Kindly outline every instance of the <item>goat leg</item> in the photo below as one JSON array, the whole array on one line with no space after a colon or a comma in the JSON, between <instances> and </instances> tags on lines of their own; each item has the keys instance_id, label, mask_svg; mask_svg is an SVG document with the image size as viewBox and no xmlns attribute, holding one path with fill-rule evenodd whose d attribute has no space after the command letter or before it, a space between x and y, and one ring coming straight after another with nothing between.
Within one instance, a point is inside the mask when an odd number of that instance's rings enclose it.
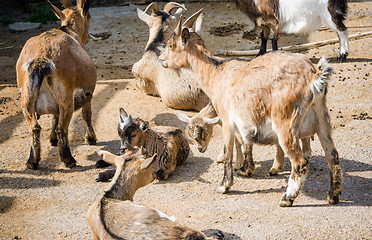
<instances>
[{"instance_id":1,"label":"goat leg","mask_svg":"<svg viewBox=\"0 0 372 240\"><path fill-rule=\"evenodd\" d=\"M58 125L58 116L56 115L54 115L52 122L52 127L50 135L50 142L51 146L56 146L58 145L58 141L56 131L56 129Z\"/></svg>"},{"instance_id":2,"label":"goat leg","mask_svg":"<svg viewBox=\"0 0 372 240\"><path fill-rule=\"evenodd\" d=\"M61 128L57 128L56 132L57 132L58 143L59 155L61 161L64 162L64 163L67 168L71 168L75 166L76 166L76 161L72 155L71 154L71 153L68 142L68 136L66 132L62 129Z\"/></svg>"},{"instance_id":3,"label":"goat leg","mask_svg":"<svg viewBox=\"0 0 372 240\"><path fill-rule=\"evenodd\" d=\"M96 145L97 140L96 135L92 126L92 122L91 120L92 116L91 105L91 101L89 101L83 106L82 111L82 116L86 126L86 140L89 145Z\"/></svg>"},{"instance_id":4,"label":"goat leg","mask_svg":"<svg viewBox=\"0 0 372 240\"><path fill-rule=\"evenodd\" d=\"M35 169L38 167L41 156L40 136L41 127L37 124L33 127L32 132L32 142L29 159L28 160L26 164L26 167L29 169Z\"/></svg>"}]
</instances>

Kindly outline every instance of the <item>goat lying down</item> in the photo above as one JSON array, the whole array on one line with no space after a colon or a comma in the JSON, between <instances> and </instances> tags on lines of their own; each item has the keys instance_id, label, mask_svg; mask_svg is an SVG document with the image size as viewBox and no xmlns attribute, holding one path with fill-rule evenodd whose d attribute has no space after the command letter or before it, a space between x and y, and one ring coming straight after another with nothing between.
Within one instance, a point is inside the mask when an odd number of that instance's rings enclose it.
<instances>
[{"instance_id":1,"label":"goat lying down","mask_svg":"<svg viewBox=\"0 0 372 240\"><path fill-rule=\"evenodd\" d=\"M87 213L87 220L92 232L92 239L97 240L123 239L134 240L145 239L168 240L175 240L182 239L186 240L193 239L210 239L223 240L223 234L219 231L209 238L202 233L177 223L173 216L172 218L157 210L132 203L135 192L139 189L151 183L154 179L152 168L156 158L156 154L149 158L146 158L142 149L134 148L126 151L123 155L119 156L114 155L106 151L98 151L97 153L102 156L105 161L116 166L115 174L108 188L93 204L89 209Z\"/></svg>"},{"instance_id":2,"label":"goat lying down","mask_svg":"<svg viewBox=\"0 0 372 240\"><path fill-rule=\"evenodd\" d=\"M187 128L186 126L185 134L195 141L198 146L198 150L201 152L205 152L212 137L213 133L213 129L214 125L219 124L221 125L221 123L211 103L210 103L197 114L191 118L184 114L180 112L175 112L175 115L182 121L188 123ZM236 137L234 141L236 152L236 156L233 168L237 170L237 174L243 176L250 176L255 169L255 165L253 161L252 150L253 152L253 144L249 144L247 149L248 153L247 158L248 156L248 166L241 166L244 162L241 145ZM277 175L284 165L284 153L279 144L276 143L277 150L276 157L270 170L269 171L269 175ZM306 138L301 140L303 153L305 158L309 159L311 156L310 138ZM217 163L222 163L223 161L224 155L223 151L217 158ZM248 168L248 171L244 170Z\"/></svg>"},{"instance_id":3,"label":"goat lying down","mask_svg":"<svg viewBox=\"0 0 372 240\"><path fill-rule=\"evenodd\" d=\"M161 97L163 103L167 106L174 109L193 110L200 111L210 101L198 84L195 76L191 70L187 69L180 69L176 70L163 68L158 58L166 42L171 36L178 22L180 15L184 13L185 7L177 3L170 2L165 5L163 11L159 10L158 4L155 2L149 5L144 11L137 9L138 17L148 25L150 30L148 43L145 48L145 52L141 59L133 65L132 72L136 80L137 87L147 94ZM179 8L172 16L171 11L173 8ZM149 15L146 12L151 9L153 14Z\"/></svg>"},{"instance_id":4,"label":"goat lying down","mask_svg":"<svg viewBox=\"0 0 372 240\"><path fill-rule=\"evenodd\" d=\"M134 118L122 108L120 109L118 129L118 133L121 139L121 146L120 150L123 154L128 147L136 146L139 147L143 147L147 149L150 155L158 154L156 161L153 165L153 170L157 179L163 180L167 179L169 175L173 173L177 165L179 165L185 162L190 152L190 147L182 131L177 128L165 126L158 126L150 128L148 121L144 121L138 118ZM106 181L112 177L114 173L113 169L99 174L96 179L98 181Z\"/></svg>"},{"instance_id":5,"label":"goat lying down","mask_svg":"<svg viewBox=\"0 0 372 240\"><path fill-rule=\"evenodd\" d=\"M174 36L169 40L165 49L160 57L164 67L175 68L188 67L194 71L203 90L209 97L222 123L222 127L224 147L224 177L217 191L225 194L233 184L232 158L234 139L235 135L243 146L244 162L243 166L247 166L248 145L252 143L269 144L278 143L290 159L292 167L287 189L280 202L280 206L291 206L303 187L308 171L308 161L304 156L300 143L301 138L311 137L316 133L325 152L325 158L329 166L331 181L328 202L334 204L339 202L339 196L342 190L342 172L339 161L338 154L331 136L331 128L326 101L327 87L331 70L325 58L321 59L315 67L305 55L282 52L274 52L265 54L250 61L235 59L228 60L215 57L207 49L199 34L201 25L201 10L194 15L200 15L194 31L182 26L182 18L178 25Z\"/></svg>"},{"instance_id":6,"label":"goat lying down","mask_svg":"<svg viewBox=\"0 0 372 240\"><path fill-rule=\"evenodd\" d=\"M70 168L76 165L76 161L71 154L68 141L68 127L74 110L82 108L82 114L86 127L86 139L89 145L96 144L96 136L92 126L91 117L92 117L91 102L96 83L96 68L93 62L84 49L84 45L87 41L90 18L89 9L89 0L77 0L77 6L73 6L69 0L62 0L65 9L62 11L48 1L54 13L61 21L61 27L55 28L29 39L26 43L21 52L16 65L17 79L18 85L21 89L22 100L21 101L23 113L28 124L32 137L30 156L26 164L27 168L34 169L38 167L41 155L40 138L41 128L37 120L40 115L49 114L54 115L50 139L51 146L58 146L60 160L65 163L66 167Z\"/></svg>"},{"instance_id":7,"label":"goat lying down","mask_svg":"<svg viewBox=\"0 0 372 240\"><path fill-rule=\"evenodd\" d=\"M238 8L256 23L262 26L261 39L261 46L258 55L262 55L266 52L266 48L268 37L271 31L274 37L272 40L272 50L278 50L278 46L277 42L279 37L279 32L287 33L291 34L306 33L318 30L322 24L326 24L331 29L337 33L339 39L340 45L338 60L341 61L345 60L348 54L348 30L343 22L346 17L348 8L347 4L347 0L298 0L294 1L282 0L234 0Z\"/></svg>"}]
</instances>

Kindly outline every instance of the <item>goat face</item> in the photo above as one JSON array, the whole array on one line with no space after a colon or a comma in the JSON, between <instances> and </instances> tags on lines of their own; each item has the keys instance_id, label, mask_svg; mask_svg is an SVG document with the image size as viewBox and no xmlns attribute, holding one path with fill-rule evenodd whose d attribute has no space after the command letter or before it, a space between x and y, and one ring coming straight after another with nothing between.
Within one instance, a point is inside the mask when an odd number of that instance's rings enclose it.
<instances>
[{"instance_id":1,"label":"goat face","mask_svg":"<svg viewBox=\"0 0 372 240\"><path fill-rule=\"evenodd\" d=\"M165 48L159 57L159 61L160 60L163 67L167 68L178 69L186 67L189 67L188 59L188 55L186 51L185 50L186 46L182 43L181 38L178 36L174 36L173 38L169 39Z\"/></svg>"},{"instance_id":2,"label":"goat face","mask_svg":"<svg viewBox=\"0 0 372 240\"><path fill-rule=\"evenodd\" d=\"M118 135L119 135L121 139L121 143L120 152L121 154L125 153L125 151L133 146L141 146L145 143L143 143L144 139L144 133L149 127L149 123L146 121L142 121L138 119L132 119L131 115L127 114L123 108L120 108L119 120L118 129Z\"/></svg>"},{"instance_id":3,"label":"goat face","mask_svg":"<svg viewBox=\"0 0 372 240\"><path fill-rule=\"evenodd\" d=\"M61 21L61 27L68 27L74 30L78 35L83 43L85 44L88 38L89 25L91 17L89 13L90 0L77 0L77 5L75 8L69 0L62 0L63 5L66 8L62 11L48 1L48 2L54 13Z\"/></svg>"}]
</instances>

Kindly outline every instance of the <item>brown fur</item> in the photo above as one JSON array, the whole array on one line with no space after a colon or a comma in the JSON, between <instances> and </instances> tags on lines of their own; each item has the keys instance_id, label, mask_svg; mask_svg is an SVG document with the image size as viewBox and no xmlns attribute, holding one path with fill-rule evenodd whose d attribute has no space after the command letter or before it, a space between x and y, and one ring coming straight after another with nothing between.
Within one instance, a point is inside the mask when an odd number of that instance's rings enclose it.
<instances>
[{"instance_id":1,"label":"brown fur","mask_svg":"<svg viewBox=\"0 0 372 240\"><path fill-rule=\"evenodd\" d=\"M331 131L326 104L327 85L331 71L326 61L322 58L316 68L305 55L280 52L266 54L249 62L234 60L224 62L216 58L205 48L199 35L186 28L181 29L182 24L179 24L174 37L168 41L166 49L161 56L164 66L173 68L190 67L197 75L199 83L210 99L222 122L224 149L224 176L218 191L225 194L233 184L232 159L232 150L235 136L238 135L243 147L243 154L247 162L249 151L249 143L272 144L278 141L281 147L291 160L292 168L287 190L280 203L281 206L291 206L295 197L299 194L306 177L308 161L302 152L299 140L317 134L322 144L331 171L340 164L337 156L331 152L337 152L331 137ZM338 171L337 184L331 181L331 189L329 198L335 200L328 203L334 203L338 201L342 177Z\"/></svg>"},{"instance_id":2,"label":"brown fur","mask_svg":"<svg viewBox=\"0 0 372 240\"><path fill-rule=\"evenodd\" d=\"M38 126L37 119L42 114L55 114L51 136L51 143L54 147L58 143L60 159L68 167L72 167L77 164L70 151L68 141L68 127L74 110L81 107L87 130L86 138L89 144L96 144L96 137L91 122L91 100L96 82L96 67L84 49L84 43L87 41L90 17L89 12L89 0L79 1L76 7L64 0L63 5L69 7L62 11L49 3L55 13L62 20L61 27L50 30L28 40L22 50L16 65L17 77L17 82L22 94L22 108L24 115L31 130ZM27 167L33 169L37 168L40 157L40 146L39 141L33 141ZM39 139L38 133L32 132L33 139Z\"/></svg>"}]
</instances>

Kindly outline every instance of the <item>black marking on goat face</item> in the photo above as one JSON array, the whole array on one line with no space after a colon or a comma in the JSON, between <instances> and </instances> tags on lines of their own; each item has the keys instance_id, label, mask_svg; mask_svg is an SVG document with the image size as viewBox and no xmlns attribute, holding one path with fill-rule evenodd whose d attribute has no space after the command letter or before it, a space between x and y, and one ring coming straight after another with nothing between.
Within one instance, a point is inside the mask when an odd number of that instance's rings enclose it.
<instances>
[{"instance_id":1,"label":"black marking on goat face","mask_svg":"<svg viewBox=\"0 0 372 240\"><path fill-rule=\"evenodd\" d=\"M161 52L162 51L158 49L159 44L160 45L165 43L166 39L164 39L164 31L163 26L166 24L164 24L168 19L170 16L170 15L162 11L159 11L156 15L156 16L161 17L162 24L161 24L162 26L157 33L151 44L145 49L145 53L147 51L152 51L156 53L159 56Z\"/></svg>"},{"instance_id":2,"label":"black marking on goat face","mask_svg":"<svg viewBox=\"0 0 372 240\"><path fill-rule=\"evenodd\" d=\"M118 126L118 134L121 139L121 145L120 149L121 153L126 151L124 150L126 150L128 146L127 146L128 144L131 145L132 139L132 138L136 137L136 132L139 131L137 124L136 124L133 122L130 123L125 125L124 124L123 128L120 128L120 123Z\"/></svg>"}]
</instances>

